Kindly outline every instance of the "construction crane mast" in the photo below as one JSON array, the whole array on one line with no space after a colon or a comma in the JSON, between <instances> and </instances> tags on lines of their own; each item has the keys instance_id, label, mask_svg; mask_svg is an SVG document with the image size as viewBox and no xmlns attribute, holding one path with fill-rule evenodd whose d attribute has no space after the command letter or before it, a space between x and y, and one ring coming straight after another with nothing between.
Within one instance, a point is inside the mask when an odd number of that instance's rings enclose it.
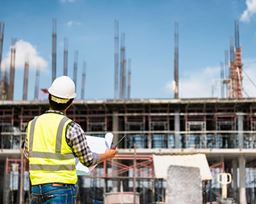
<instances>
[{"instance_id":1,"label":"construction crane mast","mask_svg":"<svg viewBox=\"0 0 256 204\"><path fill-rule=\"evenodd\" d=\"M56 73L57 61L57 34L56 32L57 28L57 24L56 19L53 19L53 24L52 39L52 80L53 82L56 77Z\"/></svg>"},{"instance_id":2,"label":"construction crane mast","mask_svg":"<svg viewBox=\"0 0 256 204\"><path fill-rule=\"evenodd\" d=\"M239 22L237 21L235 21L235 47L231 43L230 50L230 84L231 82L230 91L230 97L233 98L242 98L243 96L242 92L243 90L242 82L243 78L242 73L242 63L241 50L239 36Z\"/></svg>"},{"instance_id":3,"label":"construction crane mast","mask_svg":"<svg viewBox=\"0 0 256 204\"><path fill-rule=\"evenodd\" d=\"M229 84L228 88L229 92L229 98L233 98L234 97L233 88L233 83L234 83L233 79L235 74L234 71L235 71L234 68L234 57L235 59L234 54L235 56L234 51L234 44L232 40L230 40L229 57Z\"/></svg>"}]
</instances>

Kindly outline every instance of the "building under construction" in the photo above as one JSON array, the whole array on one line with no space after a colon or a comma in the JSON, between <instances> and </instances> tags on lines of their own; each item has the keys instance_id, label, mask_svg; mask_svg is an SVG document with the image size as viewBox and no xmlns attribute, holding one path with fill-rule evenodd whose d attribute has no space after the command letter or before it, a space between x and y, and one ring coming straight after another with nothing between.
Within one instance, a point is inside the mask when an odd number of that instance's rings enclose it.
<instances>
[{"instance_id":1,"label":"building under construction","mask_svg":"<svg viewBox=\"0 0 256 204\"><path fill-rule=\"evenodd\" d=\"M165 203L165 196L166 180L155 178L152 155L183 155L201 153L206 155L213 177L210 183L204 186L204 201L211 202L216 201L220 195L220 185L216 181L216 174L222 172L229 172L233 176L232 184L228 186L228 197L232 197L237 203L244 203L239 201L247 200L247 203L255 203L256 173L255 147L256 143L256 99L252 98L235 100L236 99L170 99L119 100L76 101L67 115L81 125L88 135L104 136L106 132L113 132L116 140L125 137L118 146L118 154L113 161L105 162L100 165L89 175L79 176L79 202L84 203L103 202L104 196L109 192L139 192L140 203ZM29 185L27 174L27 164L20 161L22 157L19 147L24 139L24 130L29 120L48 109L48 101L25 101L21 102L13 101L2 101L0 105L0 121L1 127L9 127L9 129L3 129L1 135L1 150L0 155L2 172L1 177L1 200L5 203L15 203L20 197L20 193L28 196L21 199L29 199L28 193ZM23 171L24 177L19 177Z\"/></svg>"}]
</instances>

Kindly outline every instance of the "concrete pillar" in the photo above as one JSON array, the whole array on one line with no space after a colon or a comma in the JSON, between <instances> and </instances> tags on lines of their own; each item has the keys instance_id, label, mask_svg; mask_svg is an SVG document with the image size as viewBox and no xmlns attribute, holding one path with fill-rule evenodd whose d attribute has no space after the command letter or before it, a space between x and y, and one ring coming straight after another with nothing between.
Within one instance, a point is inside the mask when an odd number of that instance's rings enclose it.
<instances>
[{"instance_id":1,"label":"concrete pillar","mask_svg":"<svg viewBox=\"0 0 256 204\"><path fill-rule=\"evenodd\" d=\"M181 144L180 131L180 113L179 111L175 111L174 120L174 127L175 135L174 133L175 143L175 148L181 148Z\"/></svg>"},{"instance_id":2,"label":"concrete pillar","mask_svg":"<svg viewBox=\"0 0 256 204\"><path fill-rule=\"evenodd\" d=\"M151 149L152 147L152 135L151 131L152 131L151 121L151 117L149 114L148 118L148 122L149 130L150 130L149 134L146 134L145 132L144 137L147 137L147 143L146 148ZM142 122L144 122L143 129L144 131L145 129L145 121Z\"/></svg>"},{"instance_id":3,"label":"concrete pillar","mask_svg":"<svg viewBox=\"0 0 256 204\"><path fill-rule=\"evenodd\" d=\"M203 134L199 137L201 137L200 148L207 148L207 137L206 133ZM204 122L202 126L202 131L204 131L205 133L206 129L206 122Z\"/></svg>"},{"instance_id":4,"label":"concrete pillar","mask_svg":"<svg viewBox=\"0 0 256 204\"><path fill-rule=\"evenodd\" d=\"M238 147L242 149L243 147L244 140L243 135L244 137L243 132L244 128L243 127L244 114L242 113L237 113L238 121L237 119L238 125Z\"/></svg>"},{"instance_id":5,"label":"concrete pillar","mask_svg":"<svg viewBox=\"0 0 256 204\"><path fill-rule=\"evenodd\" d=\"M242 204L247 204L246 195L246 174L245 167L246 161L244 156L240 156L239 159L239 203Z\"/></svg>"},{"instance_id":6,"label":"concrete pillar","mask_svg":"<svg viewBox=\"0 0 256 204\"><path fill-rule=\"evenodd\" d=\"M238 184L238 174L237 176L238 163L237 159L233 159L235 160L232 160L232 193L235 200L238 200L237 192Z\"/></svg>"},{"instance_id":7,"label":"concrete pillar","mask_svg":"<svg viewBox=\"0 0 256 204\"><path fill-rule=\"evenodd\" d=\"M115 132L119 131L119 126L118 113L116 112L113 113L113 118L112 129L114 136L113 140L113 144L117 144L118 140L121 137ZM118 182L115 180L111 181L113 182L113 192L118 192ZM112 168L113 172L117 172L116 169L117 171L117 167L112 164ZM114 175L113 173L113 177L117 176L119 175Z\"/></svg>"},{"instance_id":8,"label":"concrete pillar","mask_svg":"<svg viewBox=\"0 0 256 204\"><path fill-rule=\"evenodd\" d=\"M147 143L147 148L150 149L152 148L152 133L150 133L147 135L147 140L148 138ZM145 136L146 138L146 135L144 135Z\"/></svg>"}]
</instances>

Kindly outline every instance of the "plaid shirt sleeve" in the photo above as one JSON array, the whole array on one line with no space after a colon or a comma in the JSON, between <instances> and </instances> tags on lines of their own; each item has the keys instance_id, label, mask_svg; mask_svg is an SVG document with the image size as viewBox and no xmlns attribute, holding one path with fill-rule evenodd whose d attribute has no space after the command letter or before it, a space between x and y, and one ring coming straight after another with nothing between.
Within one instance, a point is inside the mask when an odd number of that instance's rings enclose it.
<instances>
[{"instance_id":1,"label":"plaid shirt sleeve","mask_svg":"<svg viewBox=\"0 0 256 204\"><path fill-rule=\"evenodd\" d=\"M26 159L27 158L28 160L28 143L27 138L26 136L24 143L22 144L23 148L23 153Z\"/></svg>"},{"instance_id":2,"label":"plaid shirt sleeve","mask_svg":"<svg viewBox=\"0 0 256 204\"><path fill-rule=\"evenodd\" d=\"M26 129L25 140L22 145L23 151L23 153L26 159L28 159L29 150L28 149L28 138L27 134L28 134L27 130L27 126Z\"/></svg>"},{"instance_id":3,"label":"plaid shirt sleeve","mask_svg":"<svg viewBox=\"0 0 256 204\"><path fill-rule=\"evenodd\" d=\"M74 122L71 122L68 127L67 129L66 138L68 145L72 148L73 152L82 164L88 167L89 167L99 162L99 155L95 153L91 152L91 151L87 143L86 137L84 132L80 125Z\"/></svg>"}]
</instances>

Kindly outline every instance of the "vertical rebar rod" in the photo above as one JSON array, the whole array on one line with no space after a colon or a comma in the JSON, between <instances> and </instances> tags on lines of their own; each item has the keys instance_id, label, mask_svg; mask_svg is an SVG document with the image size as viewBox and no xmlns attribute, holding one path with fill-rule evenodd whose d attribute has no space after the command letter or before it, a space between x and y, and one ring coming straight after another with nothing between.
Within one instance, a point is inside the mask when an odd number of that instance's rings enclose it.
<instances>
[{"instance_id":1,"label":"vertical rebar rod","mask_svg":"<svg viewBox=\"0 0 256 204\"><path fill-rule=\"evenodd\" d=\"M174 49L174 88L173 86L174 90L174 97L175 99L179 98L179 39L178 24L179 23L175 22L175 26L174 41L175 48Z\"/></svg>"},{"instance_id":2,"label":"vertical rebar rod","mask_svg":"<svg viewBox=\"0 0 256 204\"><path fill-rule=\"evenodd\" d=\"M64 57L63 61L64 59L63 66L63 75L68 76L68 39L66 38L64 38Z\"/></svg>"},{"instance_id":3,"label":"vertical rebar rod","mask_svg":"<svg viewBox=\"0 0 256 204\"><path fill-rule=\"evenodd\" d=\"M229 62L228 58L229 58L228 50L225 50L225 59L224 70L225 86L225 97L229 96L229 85L228 87L229 83L229 76L226 76L230 74L227 72L229 66Z\"/></svg>"},{"instance_id":4,"label":"vertical rebar rod","mask_svg":"<svg viewBox=\"0 0 256 204\"><path fill-rule=\"evenodd\" d=\"M2 75L3 73L2 78L2 82L1 80L2 84L1 97L1 99L5 100L8 99L8 83L9 85L8 78L7 66L6 64L2 64L2 69L3 67L2 71L3 69Z\"/></svg>"},{"instance_id":5,"label":"vertical rebar rod","mask_svg":"<svg viewBox=\"0 0 256 204\"><path fill-rule=\"evenodd\" d=\"M127 94L127 98L130 99L131 93L131 59L128 59L128 81Z\"/></svg>"},{"instance_id":6,"label":"vertical rebar rod","mask_svg":"<svg viewBox=\"0 0 256 204\"><path fill-rule=\"evenodd\" d=\"M28 98L28 87L29 71L29 61L27 60L26 59L24 67L24 71L23 86L23 95L22 99L25 100L29 99Z\"/></svg>"},{"instance_id":7,"label":"vertical rebar rod","mask_svg":"<svg viewBox=\"0 0 256 204\"><path fill-rule=\"evenodd\" d=\"M220 79L221 94L221 98L224 98L224 66L222 62L220 64L220 77L221 81Z\"/></svg>"},{"instance_id":8,"label":"vertical rebar rod","mask_svg":"<svg viewBox=\"0 0 256 204\"><path fill-rule=\"evenodd\" d=\"M123 99L124 99L126 94L125 95L126 89L125 91L126 87L126 67L125 50L125 33L122 33L121 36L121 47L120 56L121 54L120 59L121 57L120 62L120 98Z\"/></svg>"},{"instance_id":9,"label":"vertical rebar rod","mask_svg":"<svg viewBox=\"0 0 256 204\"><path fill-rule=\"evenodd\" d=\"M36 70L35 85L34 95L34 99L37 100L39 99L39 91L40 77L40 71L39 66Z\"/></svg>"},{"instance_id":10,"label":"vertical rebar rod","mask_svg":"<svg viewBox=\"0 0 256 204\"><path fill-rule=\"evenodd\" d=\"M57 61L57 34L56 32L57 28L57 24L56 19L53 19L53 24L52 39L52 80L53 82L56 77L56 73Z\"/></svg>"},{"instance_id":11,"label":"vertical rebar rod","mask_svg":"<svg viewBox=\"0 0 256 204\"><path fill-rule=\"evenodd\" d=\"M15 63L16 49L15 45L16 41L15 43L16 40L12 40L11 52L10 67L9 83L8 90L8 100L13 100L14 89L15 75Z\"/></svg>"},{"instance_id":12,"label":"vertical rebar rod","mask_svg":"<svg viewBox=\"0 0 256 204\"><path fill-rule=\"evenodd\" d=\"M78 62L78 50L76 50L74 56L74 66L73 75L73 79L76 87L77 83L77 76Z\"/></svg>"},{"instance_id":13,"label":"vertical rebar rod","mask_svg":"<svg viewBox=\"0 0 256 204\"><path fill-rule=\"evenodd\" d=\"M84 60L83 65L82 79L81 88L81 99L84 99L85 95L85 90L86 76L86 63Z\"/></svg>"},{"instance_id":14,"label":"vertical rebar rod","mask_svg":"<svg viewBox=\"0 0 256 204\"><path fill-rule=\"evenodd\" d=\"M2 55L3 47L4 33L4 23L2 22L0 22L0 82L2 79L2 63L1 65L2 61Z\"/></svg>"},{"instance_id":15,"label":"vertical rebar rod","mask_svg":"<svg viewBox=\"0 0 256 204\"><path fill-rule=\"evenodd\" d=\"M240 43L239 28L239 21L237 20L235 20L235 48L240 48Z\"/></svg>"},{"instance_id":16,"label":"vertical rebar rod","mask_svg":"<svg viewBox=\"0 0 256 204\"><path fill-rule=\"evenodd\" d=\"M114 26L115 31L114 42L114 98L116 99L118 96L118 86L119 76L118 78L119 72L119 22L116 20L115 19Z\"/></svg>"}]
</instances>

